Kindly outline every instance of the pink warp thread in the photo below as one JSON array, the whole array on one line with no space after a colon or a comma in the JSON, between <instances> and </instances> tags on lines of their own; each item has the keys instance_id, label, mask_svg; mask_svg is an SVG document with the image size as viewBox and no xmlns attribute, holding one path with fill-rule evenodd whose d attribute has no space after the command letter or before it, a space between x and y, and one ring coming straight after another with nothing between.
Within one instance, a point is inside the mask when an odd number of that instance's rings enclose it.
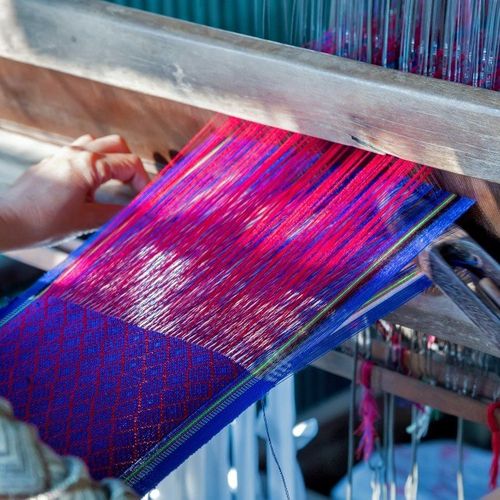
<instances>
[{"instance_id":1,"label":"pink warp thread","mask_svg":"<svg viewBox=\"0 0 500 500\"><path fill-rule=\"evenodd\" d=\"M361 422L355 433L361 437L357 450L357 456L359 459L362 455L364 461L368 461L373 453L377 433L375 425L380 416L375 398L371 389L371 378L373 363L369 361L364 361L361 367L361 384L363 388L363 393L359 411Z\"/></svg>"},{"instance_id":2,"label":"pink warp thread","mask_svg":"<svg viewBox=\"0 0 500 500\"><path fill-rule=\"evenodd\" d=\"M496 488L499 469L500 449L500 428L498 425L495 414L496 410L500 409L500 401L490 403L487 408L487 420L488 426L491 432L492 455L492 459L489 476L489 487L492 489Z\"/></svg>"}]
</instances>

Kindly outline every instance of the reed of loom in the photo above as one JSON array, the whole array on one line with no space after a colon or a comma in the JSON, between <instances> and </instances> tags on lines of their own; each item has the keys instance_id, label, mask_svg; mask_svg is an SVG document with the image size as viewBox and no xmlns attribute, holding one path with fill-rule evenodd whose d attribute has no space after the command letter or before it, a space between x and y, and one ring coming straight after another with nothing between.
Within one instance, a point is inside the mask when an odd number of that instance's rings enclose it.
<instances>
[{"instance_id":1,"label":"reed of loom","mask_svg":"<svg viewBox=\"0 0 500 500\"><path fill-rule=\"evenodd\" d=\"M141 12L95 0L55 0L47 3L35 0L0 0L0 128L55 144L84 133L101 134L116 132L125 135L133 148L147 160L165 162L217 112L407 159L435 167L438 179L447 189L477 199L477 207L465 223L470 234L491 248L500 234L500 211L497 207L500 193L500 94L393 70ZM493 331L488 339L445 296L420 296L391 315L391 321L427 331L439 327L440 337L500 356L500 333Z\"/></svg>"}]
</instances>

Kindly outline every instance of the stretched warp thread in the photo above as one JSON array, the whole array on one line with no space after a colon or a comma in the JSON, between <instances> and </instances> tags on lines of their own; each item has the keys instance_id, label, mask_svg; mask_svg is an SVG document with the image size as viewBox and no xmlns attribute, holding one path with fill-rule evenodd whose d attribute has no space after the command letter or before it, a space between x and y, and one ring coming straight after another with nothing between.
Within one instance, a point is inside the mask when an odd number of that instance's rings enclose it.
<instances>
[{"instance_id":1,"label":"stretched warp thread","mask_svg":"<svg viewBox=\"0 0 500 500\"><path fill-rule=\"evenodd\" d=\"M319 33L307 46L313 49L340 56L409 72L494 90L500 90L500 46L498 34L500 29L500 2L496 0L456 0L430 3L426 0L388 0L381 2L366 2L362 0L333 0L329 7L329 25L325 32L319 26L312 32ZM296 28L300 39L308 32L301 26ZM319 13L318 21L321 27L320 18L324 18L324 13Z\"/></svg>"},{"instance_id":2,"label":"stretched warp thread","mask_svg":"<svg viewBox=\"0 0 500 500\"><path fill-rule=\"evenodd\" d=\"M229 2L222 0L210 0L188 8L185 0L171 0L167 2L141 2L137 0L115 0L116 3L142 8L169 16L298 46L304 46L340 56L433 77L496 90L500 90L500 47L498 34L500 30L500 2L496 0L443 0L431 2L427 0L283 0L279 1L257 0L240 0Z\"/></svg>"},{"instance_id":3,"label":"stretched warp thread","mask_svg":"<svg viewBox=\"0 0 500 500\"><path fill-rule=\"evenodd\" d=\"M399 292L386 304L377 303L378 292L414 280L416 291L424 282L403 269L415 255L471 205L469 201L433 188L428 182L429 170L412 163L230 118L217 127L212 123L200 132L153 184L101 231L97 237L3 311L0 321L0 394L12 400L18 416L39 426L41 437L61 453L82 456L96 477L121 474L137 491L145 493L225 425L278 382L360 329L363 323L408 299L412 293ZM353 314L372 300L371 313Z\"/></svg>"}]
</instances>

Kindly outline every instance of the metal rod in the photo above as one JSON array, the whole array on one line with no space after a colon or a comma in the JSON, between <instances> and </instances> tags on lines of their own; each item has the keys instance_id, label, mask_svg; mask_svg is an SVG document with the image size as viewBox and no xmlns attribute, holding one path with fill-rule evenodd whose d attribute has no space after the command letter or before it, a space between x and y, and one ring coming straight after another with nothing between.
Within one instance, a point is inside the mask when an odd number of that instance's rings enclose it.
<instances>
[{"instance_id":1,"label":"metal rod","mask_svg":"<svg viewBox=\"0 0 500 500\"><path fill-rule=\"evenodd\" d=\"M387 465L388 476L389 496L389 500L396 500L396 476L394 451L394 432L395 404L395 397L392 393L389 396L389 419L388 425L389 429L388 438Z\"/></svg>"},{"instance_id":2,"label":"metal rod","mask_svg":"<svg viewBox=\"0 0 500 500\"><path fill-rule=\"evenodd\" d=\"M411 415L412 426L411 445L411 468L405 484L405 500L417 500L418 482L418 474L417 451L418 443L417 406L412 404Z\"/></svg>"},{"instance_id":3,"label":"metal rod","mask_svg":"<svg viewBox=\"0 0 500 500\"><path fill-rule=\"evenodd\" d=\"M388 496L389 472L388 468L389 446L390 423L389 406L389 399L390 395L388 393L384 393L383 398L384 411L383 415L383 453L382 453L384 465L383 474L382 497L385 500L387 500Z\"/></svg>"},{"instance_id":4,"label":"metal rod","mask_svg":"<svg viewBox=\"0 0 500 500\"><path fill-rule=\"evenodd\" d=\"M358 337L356 336L354 344L352 377L351 388L351 395L349 411L348 438L348 459L347 476L348 478L346 492L346 500L352 500L353 488L353 478L354 456L354 444L355 420L356 404L357 382L358 347Z\"/></svg>"},{"instance_id":5,"label":"metal rod","mask_svg":"<svg viewBox=\"0 0 500 500\"><path fill-rule=\"evenodd\" d=\"M464 500L464 489L463 466L463 428L464 420L461 418L457 418L457 457L458 461L457 474L456 478L457 480L457 500Z\"/></svg>"}]
</instances>

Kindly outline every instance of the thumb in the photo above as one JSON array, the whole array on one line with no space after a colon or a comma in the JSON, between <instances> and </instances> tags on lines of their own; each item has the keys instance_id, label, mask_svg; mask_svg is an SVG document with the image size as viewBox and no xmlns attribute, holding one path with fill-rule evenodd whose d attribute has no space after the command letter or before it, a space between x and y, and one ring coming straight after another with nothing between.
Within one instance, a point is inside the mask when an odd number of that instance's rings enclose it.
<instances>
[{"instance_id":1,"label":"thumb","mask_svg":"<svg viewBox=\"0 0 500 500\"><path fill-rule=\"evenodd\" d=\"M120 205L95 203L87 203L81 213L81 215L77 229L83 231L92 231L97 229L107 222L113 217L121 211L124 207Z\"/></svg>"}]
</instances>

